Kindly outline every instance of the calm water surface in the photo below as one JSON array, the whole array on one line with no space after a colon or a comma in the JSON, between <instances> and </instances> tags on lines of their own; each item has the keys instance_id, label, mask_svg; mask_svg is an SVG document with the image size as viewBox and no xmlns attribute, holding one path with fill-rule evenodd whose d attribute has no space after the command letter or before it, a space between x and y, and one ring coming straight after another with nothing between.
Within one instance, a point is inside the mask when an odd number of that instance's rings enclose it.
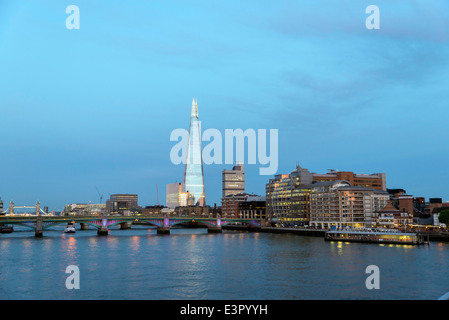
<instances>
[{"instance_id":1,"label":"calm water surface","mask_svg":"<svg viewBox=\"0 0 449 320\"><path fill-rule=\"evenodd\" d=\"M252 233L225 231L221 234L208 234L206 229L172 229L170 235L157 235L156 230L145 227L135 227L131 230L111 230L108 237L98 237L95 230L78 231L74 234L64 234L60 228L44 231L44 237L40 239L34 237L34 232L17 231L11 234L0 234L0 299L201 299L238 300L255 299L259 300L296 299L437 299L449 290L449 244L432 242L429 246L407 246L326 242L321 238L284 234ZM364 272L368 265L377 265L380 269L380 290L368 290L364 283L369 275ZM65 272L67 265L78 265L80 272L80 290L68 290L65 285L68 276Z\"/></svg>"}]
</instances>

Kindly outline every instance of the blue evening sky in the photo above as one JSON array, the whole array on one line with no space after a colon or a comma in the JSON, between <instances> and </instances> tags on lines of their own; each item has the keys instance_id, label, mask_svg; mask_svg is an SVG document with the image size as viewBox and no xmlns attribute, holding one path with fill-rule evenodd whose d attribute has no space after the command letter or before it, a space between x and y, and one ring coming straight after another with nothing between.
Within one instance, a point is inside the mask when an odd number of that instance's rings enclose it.
<instances>
[{"instance_id":1,"label":"blue evening sky","mask_svg":"<svg viewBox=\"0 0 449 320\"><path fill-rule=\"evenodd\" d=\"M159 191L159 202L164 205L166 184L182 180L184 166L171 164L170 151L175 143L170 141L170 131L179 128L188 129L192 97L197 97L202 129L279 129L279 173L290 173L297 163L313 172L324 173L331 169L368 173L386 172L388 188L405 188L410 195L449 199L449 147L447 142L449 111L449 2L445 0L303 0L192 0L188 1L44 0L0 0L0 194L6 206L12 198L18 206L33 204L38 200L50 209L61 210L66 203L99 203L96 185L106 199L112 193L138 193L141 206L157 204L156 183ZM221 204L221 170L233 167L225 164L204 166L207 204ZM271 176L259 176L259 165L246 165L246 191L264 195L266 183ZM366 7L373 4L380 8L380 30L369 30L365 27ZM80 10L80 30L68 30L65 25L67 5L76 4Z\"/></svg>"}]
</instances>

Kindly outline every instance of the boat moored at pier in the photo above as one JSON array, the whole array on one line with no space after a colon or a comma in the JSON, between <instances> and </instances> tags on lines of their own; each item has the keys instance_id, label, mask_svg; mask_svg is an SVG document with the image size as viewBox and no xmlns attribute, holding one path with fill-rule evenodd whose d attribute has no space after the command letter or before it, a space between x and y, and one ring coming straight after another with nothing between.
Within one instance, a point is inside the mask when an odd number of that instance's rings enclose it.
<instances>
[{"instance_id":1,"label":"boat moored at pier","mask_svg":"<svg viewBox=\"0 0 449 320\"><path fill-rule=\"evenodd\" d=\"M427 242L422 235L415 233L405 233L394 231L385 231L373 229L366 229L362 230L333 230L325 232L325 241L336 241L359 242L375 243L396 244L413 245L428 244L428 240Z\"/></svg>"},{"instance_id":2,"label":"boat moored at pier","mask_svg":"<svg viewBox=\"0 0 449 320\"><path fill-rule=\"evenodd\" d=\"M4 225L0 225L0 233L12 233L14 230L12 226Z\"/></svg>"}]
</instances>

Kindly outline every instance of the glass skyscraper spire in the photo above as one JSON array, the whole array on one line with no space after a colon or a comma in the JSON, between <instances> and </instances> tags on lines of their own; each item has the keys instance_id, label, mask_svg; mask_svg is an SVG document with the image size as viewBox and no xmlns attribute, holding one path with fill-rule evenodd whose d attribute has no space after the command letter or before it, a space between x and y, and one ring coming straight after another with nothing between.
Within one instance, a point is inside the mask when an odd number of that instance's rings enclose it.
<instances>
[{"instance_id":1,"label":"glass skyscraper spire","mask_svg":"<svg viewBox=\"0 0 449 320\"><path fill-rule=\"evenodd\" d=\"M201 133L200 122L198 116L198 108L197 101L194 97L192 103L190 121L189 135L186 158L184 178L185 189L196 198L194 200L196 205L201 206L205 206L205 195L203 171L201 143Z\"/></svg>"}]
</instances>

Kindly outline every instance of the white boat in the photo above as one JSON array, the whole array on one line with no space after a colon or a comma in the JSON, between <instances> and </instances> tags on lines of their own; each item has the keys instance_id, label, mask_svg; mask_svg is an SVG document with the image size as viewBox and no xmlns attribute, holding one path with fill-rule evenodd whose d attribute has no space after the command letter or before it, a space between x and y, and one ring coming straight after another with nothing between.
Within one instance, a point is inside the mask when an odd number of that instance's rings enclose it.
<instances>
[{"instance_id":1,"label":"white boat","mask_svg":"<svg viewBox=\"0 0 449 320\"><path fill-rule=\"evenodd\" d=\"M72 225L67 225L64 230L64 233L75 233L76 231L75 227Z\"/></svg>"}]
</instances>

